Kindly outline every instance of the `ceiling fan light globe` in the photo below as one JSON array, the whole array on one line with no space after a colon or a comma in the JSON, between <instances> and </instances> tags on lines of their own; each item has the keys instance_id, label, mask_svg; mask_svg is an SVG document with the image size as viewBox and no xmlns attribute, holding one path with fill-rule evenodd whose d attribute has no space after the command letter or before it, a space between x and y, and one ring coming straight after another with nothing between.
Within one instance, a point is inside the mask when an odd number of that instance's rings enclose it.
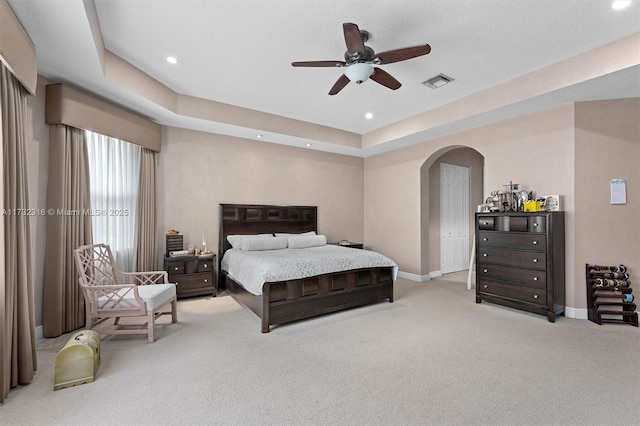
<instances>
[{"instance_id":1,"label":"ceiling fan light globe","mask_svg":"<svg viewBox=\"0 0 640 426\"><path fill-rule=\"evenodd\" d=\"M370 64L364 63L354 63L349 65L348 65L345 71L345 74L350 81L359 84L367 80L373 73L374 69Z\"/></svg>"}]
</instances>

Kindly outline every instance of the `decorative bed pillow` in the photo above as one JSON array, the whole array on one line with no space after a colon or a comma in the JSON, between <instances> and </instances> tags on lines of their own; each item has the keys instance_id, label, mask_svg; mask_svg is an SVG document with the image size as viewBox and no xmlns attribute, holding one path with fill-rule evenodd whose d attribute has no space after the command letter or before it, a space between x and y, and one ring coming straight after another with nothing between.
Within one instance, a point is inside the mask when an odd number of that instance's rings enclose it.
<instances>
[{"instance_id":1,"label":"decorative bed pillow","mask_svg":"<svg viewBox=\"0 0 640 426\"><path fill-rule=\"evenodd\" d=\"M252 238L245 238L240 241L240 250L245 251L253 251L276 250L288 248L287 247L288 242L286 238L282 237L273 237L269 238L261 237L254 237Z\"/></svg>"},{"instance_id":2,"label":"decorative bed pillow","mask_svg":"<svg viewBox=\"0 0 640 426\"><path fill-rule=\"evenodd\" d=\"M300 233L294 234L296 233L275 233L274 235L277 237L285 237L285 238L301 236L312 236L316 235L316 231L307 231L309 232Z\"/></svg>"},{"instance_id":3,"label":"decorative bed pillow","mask_svg":"<svg viewBox=\"0 0 640 426\"><path fill-rule=\"evenodd\" d=\"M294 236L287 239L288 243L288 247L293 249L308 248L312 247L323 246L327 244L326 236L322 235L310 235L306 236Z\"/></svg>"},{"instance_id":4,"label":"decorative bed pillow","mask_svg":"<svg viewBox=\"0 0 640 426\"><path fill-rule=\"evenodd\" d=\"M228 235L227 238L228 241L234 249L240 249L240 243L243 239L252 238L258 238L273 237L273 234L256 234L252 235Z\"/></svg>"}]
</instances>

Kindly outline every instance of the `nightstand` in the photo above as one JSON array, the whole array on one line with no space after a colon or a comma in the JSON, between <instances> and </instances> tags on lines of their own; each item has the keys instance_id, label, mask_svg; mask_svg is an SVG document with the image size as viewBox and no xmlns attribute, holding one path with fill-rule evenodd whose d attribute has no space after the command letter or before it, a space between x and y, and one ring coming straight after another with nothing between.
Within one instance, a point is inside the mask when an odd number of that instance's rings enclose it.
<instances>
[{"instance_id":1,"label":"nightstand","mask_svg":"<svg viewBox=\"0 0 640 426\"><path fill-rule=\"evenodd\" d=\"M346 243L331 243L329 244L341 246L343 247L359 249L363 249L363 244L361 243L350 242Z\"/></svg>"},{"instance_id":2,"label":"nightstand","mask_svg":"<svg viewBox=\"0 0 640 426\"><path fill-rule=\"evenodd\" d=\"M165 257L165 269L169 275L169 282L176 283L177 297L179 298L200 295L209 295L216 296L217 292L217 282L215 270L215 254L198 255L187 256Z\"/></svg>"}]
</instances>

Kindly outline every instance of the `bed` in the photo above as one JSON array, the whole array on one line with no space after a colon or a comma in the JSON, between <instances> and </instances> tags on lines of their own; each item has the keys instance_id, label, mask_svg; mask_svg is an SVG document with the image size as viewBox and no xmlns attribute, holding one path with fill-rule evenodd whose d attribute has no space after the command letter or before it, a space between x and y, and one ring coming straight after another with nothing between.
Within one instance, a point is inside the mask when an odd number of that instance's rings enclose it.
<instances>
[{"instance_id":1,"label":"bed","mask_svg":"<svg viewBox=\"0 0 640 426\"><path fill-rule=\"evenodd\" d=\"M257 295L249 291L237 281L236 274L230 274L226 269L229 265L224 262L226 252L232 248L226 236L233 235L253 235L279 233L298 234L317 231L317 206L287 206L232 204L220 204L219 255L219 288L225 288L234 299L254 312L261 320L261 332L268 333L273 325L280 325L290 322L387 300L393 303L393 284L398 267L393 263L383 266L377 265L359 266L353 269L325 273L297 278L286 279L286 274L273 281L267 281L262 284L261 294ZM324 249L323 253L342 249L345 256L353 256L352 251L362 251L357 249L331 246Z\"/></svg>"}]
</instances>

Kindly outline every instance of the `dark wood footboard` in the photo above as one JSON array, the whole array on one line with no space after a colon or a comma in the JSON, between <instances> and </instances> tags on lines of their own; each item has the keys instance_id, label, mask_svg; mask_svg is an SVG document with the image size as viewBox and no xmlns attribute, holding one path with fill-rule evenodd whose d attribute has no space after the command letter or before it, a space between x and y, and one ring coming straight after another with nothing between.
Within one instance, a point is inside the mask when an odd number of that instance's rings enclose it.
<instances>
[{"instance_id":1,"label":"dark wood footboard","mask_svg":"<svg viewBox=\"0 0 640 426\"><path fill-rule=\"evenodd\" d=\"M263 297L258 297L248 292L240 285L227 276L225 277L227 290L235 299L249 308L261 318L261 329L263 333L269 332L271 325L279 325L306 318L312 317L387 300L393 303L393 276L391 267L380 267L376 268L353 270L294 280L265 283L263 287Z\"/></svg>"}]
</instances>

